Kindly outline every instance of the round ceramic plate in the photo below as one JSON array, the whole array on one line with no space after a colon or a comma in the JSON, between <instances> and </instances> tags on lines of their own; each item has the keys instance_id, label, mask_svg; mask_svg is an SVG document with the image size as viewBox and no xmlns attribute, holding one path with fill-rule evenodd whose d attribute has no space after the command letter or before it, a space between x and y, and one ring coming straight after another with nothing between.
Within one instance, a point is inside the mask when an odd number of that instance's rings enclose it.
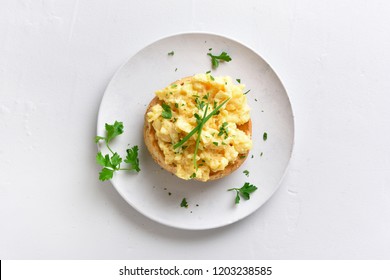
<instances>
[{"instance_id":1,"label":"round ceramic plate","mask_svg":"<svg viewBox=\"0 0 390 280\"><path fill-rule=\"evenodd\" d=\"M139 146L140 173L118 171L110 181L124 199L134 208L154 221L177 228L197 230L214 228L231 224L251 214L266 202L278 187L287 167L293 149L294 126L292 110L288 96L280 80L268 64L253 50L236 41L219 35L200 33L186 33L163 38L147 46L138 52L119 69L107 87L99 109L97 125L97 135L105 135L105 123L124 122L124 133L111 142L111 148L124 157L126 149L135 145ZM248 101L251 108L251 116L253 124L253 148L244 164L237 170L225 178L205 183L192 180L188 181L182 180L162 169L154 162L143 142L143 126L145 110L157 89L161 89L178 79L198 73L204 73L210 70L213 76L230 76L234 79L240 79L246 86ZM237 206L235 202L235 193L227 190L234 187L241 188L246 181L258 187L248 200L242 200ZM216 70L212 69L211 60L207 53L219 54L223 51L227 52L233 59L229 62L223 62ZM104 154L109 152L102 143L98 145ZM184 197L189 207L180 207ZM244 169L250 172L248 176L243 173ZM267 132L267 140L262 139Z\"/></svg>"}]
</instances>

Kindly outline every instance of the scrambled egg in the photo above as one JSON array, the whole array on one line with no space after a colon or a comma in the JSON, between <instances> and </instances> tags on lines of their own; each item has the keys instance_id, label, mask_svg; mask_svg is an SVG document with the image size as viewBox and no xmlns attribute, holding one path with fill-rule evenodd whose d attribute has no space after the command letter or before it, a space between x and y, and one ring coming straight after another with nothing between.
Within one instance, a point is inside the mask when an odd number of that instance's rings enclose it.
<instances>
[{"instance_id":1,"label":"scrambled egg","mask_svg":"<svg viewBox=\"0 0 390 280\"><path fill-rule=\"evenodd\" d=\"M161 90L156 90L156 94L163 103L163 107L159 104L153 106L147 114L147 121L151 123L155 131L159 146L165 157L165 163L176 166L177 170L176 175L181 178L188 179L195 177L202 181L207 181L211 172L215 172L223 170L237 159L239 155L248 152L252 147L251 137L236 127L250 120L250 111L245 93L243 94L244 84L233 84L231 77L213 77L209 74L198 74L179 84L173 84ZM222 106L217 113L204 123L200 136L197 154L194 161L194 155L198 133L194 133L184 144L175 150L173 146L180 141L196 127L204 116L207 108L207 115L229 98L227 103Z\"/></svg>"}]
</instances>

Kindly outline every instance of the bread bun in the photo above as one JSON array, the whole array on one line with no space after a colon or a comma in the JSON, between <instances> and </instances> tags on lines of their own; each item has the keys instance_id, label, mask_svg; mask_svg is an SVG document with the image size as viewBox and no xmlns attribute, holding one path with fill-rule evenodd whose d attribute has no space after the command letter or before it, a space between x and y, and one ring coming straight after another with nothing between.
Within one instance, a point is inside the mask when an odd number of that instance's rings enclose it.
<instances>
[{"instance_id":1,"label":"bread bun","mask_svg":"<svg viewBox=\"0 0 390 280\"><path fill-rule=\"evenodd\" d=\"M156 136L156 132L153 127L152 123L148 122L147 117L147 113L151 111L152 107L158 104L164 103L156 96L150 102L145 113L144 128L143 127L144 141L146 146L155 162L159 164L162 168L171 173L176 174L177 170L176 164L166 164L164 154L160 148L158 144L158 140ZM224 169L216 172L210 171L209 178L207 181L219 179L224 177L230 174L240 167L244 162L248 156L249 150L245 153L239 154L237 158L234 162L229 163ZM250 118L249 121L241 125L237 125L237 128L242 131L250 137L251 137L252 133L252 123ZM177 81L171 84L182 84L192 78L191 77L187 77ZM202 181L198 178L192 178L195 180Z\"/></svg>"}]
</instances>

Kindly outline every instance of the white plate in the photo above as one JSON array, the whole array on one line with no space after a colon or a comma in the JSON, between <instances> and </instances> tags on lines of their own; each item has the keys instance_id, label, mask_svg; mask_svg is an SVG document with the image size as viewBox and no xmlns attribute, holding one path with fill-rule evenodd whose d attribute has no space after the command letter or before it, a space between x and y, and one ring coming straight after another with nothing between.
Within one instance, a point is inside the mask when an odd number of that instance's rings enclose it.
<instances>
[{"instance_id":1,"label":"white plate","mask_svg":"<svg viewBox=\"0 0 390 280\"><path fill-rule=\"evenodd\" d=\"M111 182L123 198L132 206L146 216L160 223L177 228L197 230L221 227L235 222L251 214L267 201L278 187L287 167L292 152L294 132L293 114L288 96L280 80L268 64L256 52L236 41L219 35L199 33L186 33L161 39L145 47L120 68L107 87L99 109L97 128L97 135L104 135L104 123L112 123L116 120L123 121L125 132L113 141L112 148L123 156L129 146L139 145L141 173L117 172ZM161 169L152 159L143 142L143 119L146 106L154 96L154 92L183 77L211 70L211 60L207 54L210 47L215 55L225 50L233 59L228 63L221 63L218 69L212 72L213 76L228 75L234 79L239 78L246 88L252 90L247 94L253 123L253 140L254 146L249 157L237 171L222 179L207 183L182 180ZM239 205L234 204L235 193L226 191L230 188L242 187L245 182L250 182L259 188L248 201L242 200ZM179 207L183 197L188 201L189 208ZM98 145L103 153L109 153L103 145ZM263 140L263 132L268 133L268 141ZM250 171L249 177L243 174L243 170ZM173 57L167 54L174 50Z\"/></svg>"}]
</instances>

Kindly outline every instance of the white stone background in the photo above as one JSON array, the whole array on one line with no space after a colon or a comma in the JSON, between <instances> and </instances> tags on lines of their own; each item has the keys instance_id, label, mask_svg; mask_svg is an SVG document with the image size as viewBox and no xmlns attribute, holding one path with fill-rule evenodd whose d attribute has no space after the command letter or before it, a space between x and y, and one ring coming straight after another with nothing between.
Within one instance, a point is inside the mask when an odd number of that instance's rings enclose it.
<instances>
[{"instance_id":1,"label":"white stone background","mask_svg":"<svg viewBox=\"0 0 390 280\"><path fill-rule=\"evenodd\" d=\"M93 0L0 0L0 259L390 259L390 2L377 0L331 0L327 1L309 0L173 1ZM275 194L264 206L247 218L231 226L205 231L186 231L170 228L151 221L128 205L109 183L97 180L98 167L95 163L96 146L91 142L96 133L97 112L105 88L117 68L144 46L164 36L189 31L213 32L234 38L254 48L278 73L290 97L295 115L295 146L288 173Z\"/></svg>"}]
</instances>

